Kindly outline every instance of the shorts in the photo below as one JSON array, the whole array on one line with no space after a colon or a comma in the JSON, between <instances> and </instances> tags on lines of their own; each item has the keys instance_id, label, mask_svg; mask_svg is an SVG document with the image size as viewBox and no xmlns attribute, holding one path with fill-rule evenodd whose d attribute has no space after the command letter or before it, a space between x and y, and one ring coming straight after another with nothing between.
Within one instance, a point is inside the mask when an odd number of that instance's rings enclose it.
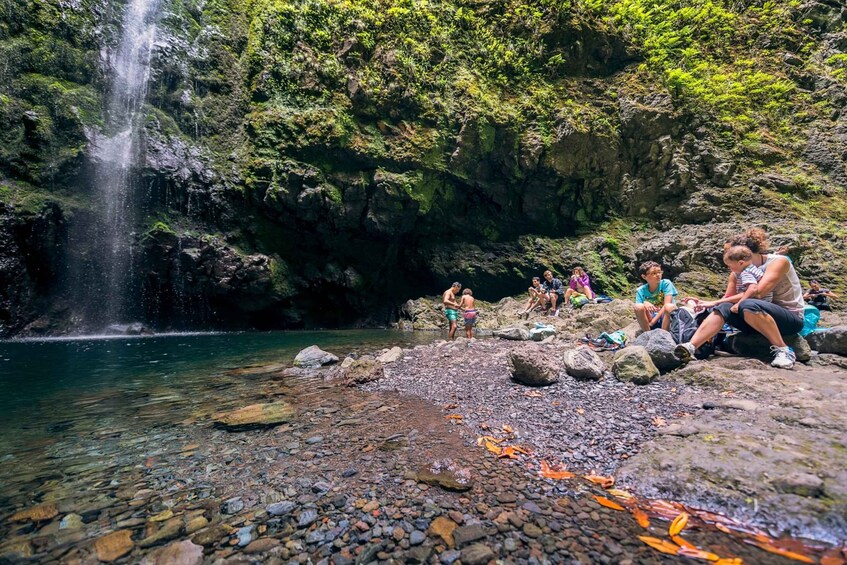
<instances>
[{"instance_id":1,"label":"shorts","mask_svg":"<svg viewBox=\"0 0 847 565\"><path fill-rule=\"evenodd\" d=\"M659 317L655 324L651 325L650 328L651 330L658 329L662 329L662 325L664 318L664 313L663 315Z\"/></svg>"},{"instance_id":2,"label":"shorts","mask_svg":"<svg viewBox=\"0 0 847 565\"><path fill-rule=\"evenodd\" d=\"M788 336L797 334L803 329L804 323L803 317L793 313L782 307L771 302L758 299L748 299L743 301L737 314L730 312L732 304L728 303L723 303L716 306L713 311L721 316L727 324L746 334L758 333L743 320L743 311L767 313L773 318L781 335Z\"/></svg>"},{"instance_id":3,"label":"shorts","mask_svg":"<svg viewBox=\"0 0 847 565\"><path fill-rule=\"evenodd\" d=\"M463 313L464 323L465 327L471 327L475 326L477 319L477 310L468 310Z\"/></svg>"},{"instance_id":4,"label":"shorts","mask_svg":"<svg viewBox=\"0 0 847 565\"><path fill-rule=\"evenodd\" d=\"M449 322L457 322L460 316L459 311L455 309L447 308L445 311L445 315Z\"/></svg>"}]
</instances>

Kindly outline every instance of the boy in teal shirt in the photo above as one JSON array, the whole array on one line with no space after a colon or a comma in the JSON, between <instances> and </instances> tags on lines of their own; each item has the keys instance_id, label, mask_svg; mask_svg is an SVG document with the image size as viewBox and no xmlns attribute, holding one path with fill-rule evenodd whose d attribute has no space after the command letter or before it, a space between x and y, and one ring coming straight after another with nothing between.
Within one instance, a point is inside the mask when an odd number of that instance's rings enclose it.
<instances>
[{"instance_id":1,"label":"boy in teal shirt","mask_svg":"<svg viewBox=\"0 0 847 565\"><path fill-rule=\"evenodd\" d=\"M662 278L663 271L660 265L653 261L646 261L639 266L639 275L647 282L636 290L635 309L636 319L640 327L644 331L661 328L668 331L670 321L670 313L676 309L675 297L678 293L676 288L670 280Z\"/></svg>"}]
</instances>

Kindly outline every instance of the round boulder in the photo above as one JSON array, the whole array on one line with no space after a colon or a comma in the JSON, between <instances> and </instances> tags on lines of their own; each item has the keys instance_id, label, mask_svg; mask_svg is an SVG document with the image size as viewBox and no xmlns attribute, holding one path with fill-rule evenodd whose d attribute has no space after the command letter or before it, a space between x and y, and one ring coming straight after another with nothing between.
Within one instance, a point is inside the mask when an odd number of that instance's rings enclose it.
<instances>
[{"instance_id":1,"label":"round boulder","mask_svg":"<svg viewBox=\"0 0 847 565\"><path fill-rule=\"evenodd\" d=\"M613 360L612 371L618 379L624 382L630 382L641 385L653 382L659 376L659 371L653 362L646 348L642 346L630 346L618 351L615 355Z\"/></svg>"},{"instance_id":2,"label":"round boulder","mask_svg":"<svg viewBox=\"0 0 847 565\"><path fill-rule=\"evenodd\" d=\"M510 354L509 361L509 369L514 380L523 384L531 386L546 386L557 382L560 371L558 364L546 358L540 350L534 348L527 350L515 351Z\"/></svg>"},{"instance_id":3,"label":"round boulder","mask_svg":"<svg viewBox=\"0 0 847 565\"><path fill-rule=\"evenodd\" d=\"M662 374L682 366L683 362L673 354L674 349L677 345L669 331L661 329L655 329L643 333L635 339L632 345L645 347L652 361Z\"/></svg>"},{"instance_id":4,"label":"round boulder","mask_svg":"<svg viewBox=\"0 0 847 565\"><path fill-rule=\"evenodd\" d=\"M836 326L823 330L815 331L808 335L806 339L811 347L821 353L830 353L847 356L847 326Z\"/></svg>"},{"instance_id":5,"label":"round boulder","mask_svg":"<svg viewBox=\"0 0 847 565\"><path fill-rule=\"evenodd\" d=\"M581 346L575 349L565 351L563 358L564 367L568 374L578 379L591 380L600 380L606 370L605 364L594 351L585 346Z\"/></svg>"},{"instance_id":6,"label":"round boulder","mask_svg":"<svg viewBox=\"0 0 847 565\"><path fill-rule=\"evenodd\" d=\"M317 368L326 365L338 362L338 357L332 354L322 350L317 345L313 345L300 351L295 358L294 363L294 367L307 368Z\"/></svg>"},{"instance_id":7,"label":"round boulder","mask_svg":"<svg viewBox=\"0 0 847 565\"><path fill-rule=\"evenodd\" d=\"M527 341L531 339L531 336L528 330L520 327L512 326L495 330L492 334L496 337L503 339L519 341Z\"/></svg>"}]
</instances>

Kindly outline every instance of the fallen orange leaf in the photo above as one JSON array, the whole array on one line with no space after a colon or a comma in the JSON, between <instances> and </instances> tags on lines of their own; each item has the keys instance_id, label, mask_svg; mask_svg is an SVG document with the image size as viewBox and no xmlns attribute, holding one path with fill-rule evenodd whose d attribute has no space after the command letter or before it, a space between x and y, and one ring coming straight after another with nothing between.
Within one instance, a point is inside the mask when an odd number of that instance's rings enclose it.
<instances>
[{"instance_id":1,"label":"fallen orange leaf","mask_svg":"<svg viewBox=\"0 0 847 565\"><path fill-rule=\"evenodd\" d=\"M502 449L494 443L491 442L486 440L484 443L485 448L496 455L500 456Z\"/></svg>"},{"instance_id":2,"label":"fallen orange leaf","mask_svg":"<svg viewBox=\"0 0 847 565\"><path fill-rule=\"evenodd\" d=\"M478 437L477 441L477 445L481 445L487 441L496 444L502 443L506 439L501 439L486 435L484 436Z\"/></svg>"},{"instance_id":3,"label":"fallen orange leaf","mask_svg":"<svg viewBox=\"0 0 847 565\"><path fill-rule=\"evenodd\" d=\"M692 549L688 547L681 547L679 550L678 555L696 559L701 559L709 561L717 561L721 558L717 555L706 551L701 550L697 548Z\"/></svg>"},{"instance_id":4,"label":"fallen orange leaf","mask_svg":"<svg viewBox=\"0 0 847 565\"><path fill-rule=\"evenodd\" d=\"M815 560L805 555L784 549L778 547L769 543L765 543L752 540L744 540L747 542L768 552L783 556L787 558L796 560L805 563L814 564Z\"/></svg>"},{"instance_id":5,"label":"fallen orange leaf","mask_svg":"<svg viewBox=\"0 0 847 565\"><path fill-rule=\"evenodd\" d=\"M697 547L686 540L677 535L673 535L671 538L673 542L681 546L681 547L685 547L691 549L698 549Z\"/></svg>"},{"instance_id":6,"label":"fallen orange leaf","mask_svg":"<svg viewBox=\"0 0 847 565\"><path fill-rule=\"evenodd\" d=\"M732 530L723 524L719 523L715 523L714 526L720 531L726 534L731 534Z\"/></svg>"},{"instance_id":7,"label":"fallen orange leaf","mask_svg":"<svg viewBox=\"0 0 847 565\"><path fill-rule=\"evenodd\" d=\"M611 488L614 484L614 478L597 475L586 475L582 478L584 478L595 484L597 484L606 489Z\"/></svg>"},{"instance_id":8,"label":"fallen orange leaf","mask_svg":"<svg viewBox=\"0 0 847 565\"><path fill-rule=\"evenodd\" d=\"M512 446L507 446L501 449L501 453L497 456L500 458L519 459L517 452Z\"/></svg>"},{"instance_id":9,"label":"fallen orange leaf","mask_svg":"<svg viewBox=\"0 0 847 565\"><path fill-rule=\"evenodd\" d=\"M458 407L458 405L456 404L451 404L453 403L445 405L445 409L454 409Z\"/></svg>"},{"instance_id":10,"label":"fallen orange leaf","mask_svg":"<svg viewBox=\"0 0 847 565\"><path fill-rule=\"evenodd\" d=\"M647 514L638 508L633 508L632 513L638 524L645 529L649 528L650 524L649 518Z\"/></svg>"},{"instance_id":11,"label":"fallen orange leaf","mask_svg":"<svg viewBox=\"0 0 847 565\"><path fill-rule=\"evenodd\" d=\"M552 468L547 462L542 460L540 464L541 469L540 472L541 475L546 478L557 479L570 479L575 477L575 474L561 469L557 470Z\"/></svg>"},{"instance_id":12,"label":"fallen orange leaf","mask_svg":"<svg viewBox=\"0 0 847 565\"><path fill-rule=\"evenodd\" d=\"M845 560L839 556L827 555L823 555L820 561L820 565L845 565Z\"/></svg>"},{"instance_id":13,"label":"fallen orange leaf","mask_svg":"<svg viewBox=\"0 0 847 565\"><path fill-rule=\"evenodd\" d=\"M458 414L451 414L445 417L449 420L462 420L463 418L463 416Z\"/></svg>"},{"instance_id":14,"label":"fallen orange leaf","mask_svg":"<svg viewBox=\"0 0 847 565\"><path fill-rule=\"evenodd\" d=\"M721 558L716 561L714 565L743 565L743 560L740 558Z\"/></svg>"},{"instance_id":15,"label":"fallen orange leaf","mask_svg":"<svg viewBox=\"0 0 847 565\"><path fill-rule=\"evenodd\" d=\"M585 411L583 408L577 408L576 411L579 415L583 415Z\"/></svg>"},{"instance_id":16,"label":"fallen orange leaf","mask_svg":"<svg viewBox=\"0 0 847 565\"><path fill-rule=\"evenodd\" d=\"M503 431L510 434L513 433L513 428L510 426L506 424L505 423L502 427Z\"/></svg>"},{"instance_id":17,"label":"fallen orange leaf","mask_svg":"<svg viewBox=\"0 0 847 565\"><path fill-rule=\"evenodd\" d=\"M524 393L524 396L534 398L539 398L543 397L543 394L539 392L533 391L529 391Z\"/></svg>"},{"instance_id":18,"label":"fallen orange leaf","mask_svg":"<svg viewBox=\"0 0 847 565\"><path fill-rule=\"evenodd\" d=\"M593 497L599 504L603 506L614 510L623 511L626 509L614 501L607 498L596 495L593 495Z\"/></svg>"},{"instance_id":19,"label":"fallen orange leaf","mask_svg":"<svg viewBox=\"0 0 847 565\"><path fill-rule=\"evenodd\" d=\"M552 403L551 401L551 406L559 406L561 403L558 401L553 401Z\"/></svg>"},{"instance_id":20,"label":"fallen orange leaf","mask_svg":"<svg viewBox=\"0 0 847 565\"><path fill-rule=\"evenodd\" d=\"M663 553L673 555L677 555L681 548L675 544L668 541L653 537L645 536L638 536L638 539L653 548Z\"/></svg>"},{"instance_id":21,"label":"fallen orange leaf","mask_svg":"<svg viewBox=\"0 0 847 565\"><path fill-rule=\"evenodd\" d=\"M683 512L676 517L671 524L668 531L670 536L675 536L681 532L685 527L689 519L689 515L687 513Z\"/></svg>"},{"instance_id":22,"label":"fallen orange leaf","mask_svg":"<svg viewBox=\"0 0 847 565\"><path fill-rule=\"evenodd\" d=\"M631 494L626 491L620 489L616 489L612 488L612 489L607 490L608 493L616 497L624 499L629 499L633 498L632 494Z\"/></svg>"},{"instance_id":23,"label":"fallen orange leaf","mask_svg":"<svg viewBox=\"0 0 847 565\"><path fill-rule=\"evenodd\" d=\"M667 425L667 423L665 419L659 416L655 416L651 421L654 426L658 427L662 427L666 425Z\"/></svg>"},{"instance_id":24,"label":"fallen orange leaf","mask_svg":"<svg viewBox=\"0 0 847 565\"><path fill-rule=\"evenodd\" d=\"M532 450L527 447L520 445L518 445L513 446L513 447L516 452L521 453L527 455L532 455Z\"/></svg>"}]
</instances>

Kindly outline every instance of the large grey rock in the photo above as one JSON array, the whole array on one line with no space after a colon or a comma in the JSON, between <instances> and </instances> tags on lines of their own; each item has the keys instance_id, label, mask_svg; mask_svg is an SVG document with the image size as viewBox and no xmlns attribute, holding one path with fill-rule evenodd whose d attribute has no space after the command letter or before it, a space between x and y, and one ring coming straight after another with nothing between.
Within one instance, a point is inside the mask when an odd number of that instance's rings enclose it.
<instances>
[{"instance_id":1,"label":"large grey rock","mask_svg":"<svg viewBox=\"0 0 847 565\"><path fill-rule=\"evenodd\" d=\"M847 326L836 326L825 330L817 331L810 334L805 338L811 347L820 353L832 353L840 355L847 356Z\"/></svg>"},{"instance_id":2,"label":"large grey rock","mask_svg":"<svg viewBox=\"0 0 847 565\"><path fill-rule=\"evenodd\" d=\"M606 370L606 365L594 351L585 346L581 346L575 349L565 351L563 358L564 367L568 374L578 379L595 380L600 380Z\"/></svg>"},{"instance_id":3,"label":"large grey rock","mask_svg":"<svg viewBox=\"0 0 847 565\"><path fill-rule=\"evenodd\" d=\"M381 363L392 363L397 361L403 357L403 351L401 347L395 346L376 358Z\"/></svg>"},{"instance_id":4,"label":"large grey rock","mask_svg":"<svg viewBox=\"0 0 847 565\"><path fill-rule=\"evenodd\" d=\"M289 421L295 416L295 409L285 401L277 401L269 403L250 405L236 410L214 414L211 418L216 425L234 431L253 428L270 427Z\"/></svg>"},{"instance_id":5,"label":"large grey rock","mask_svg":"<svg viewBox=\"0 0 847 565\"><path fill-rule=\"evenodd\" d=\"M672 336L668 331L661 329L657 329L641 333L631 345L642 346L648 351L651 359L661 373L665 373L679 367L684 363L672 353L677 344L676 344Z\"/></svg>"},{"instance_id":6,"label":"large grey rock","mask_svg":"<svg viewBox=\"0 0 847 565\"><path fill-rule=\"evenodd\" d=\"M546 386L557 382L560 371L558 364L546 358L540 350L535 348L527 350L515 351L510 354L509 361L509 368L513 379L520 383L532 386Z\"/></svg>"},{"instance_id":7,"label":"large grey rock","mask_svg":"<svg viewBox=\"0 0 847 565\"><path fill-rule=\"evenodd\" d=\"M727 339L727 347L733 352L739 355L754 357L767 358L769 359L772 355L770 349L770 344L761 334L746 334L738 333L731 336ZM786 344L793 348L798 361L803 362L808 362L811 358L811 348L806 339L798 335L794 335L783 338Z\"/></svg>"},{"instance_id":8,"label":"large grey rock","mask_svg":"<svg viewBox=\"0 0 847 565\"><path fill-rule=\"evenodd\" d=\"M350 362L347 366L334 368L331 373L331 378L335 378L343 380L348 387L375 381L381 379L384 375L384 367L382 363L370 356L364 356Z\"/></svg>"},{"instance_id":9,"label":"large grey rock","mask_svg":"<svg viewBox=\"0 0 847 565\"><path fill-rule=\"evenodd\" d=\"M534 328L529 331L530 338L534 341L539 342L549 337L555 336L557 332L555 327L550 325L542 327Z\"/></svg>"},{"instance_id":10,"label":"large grey rock","mask_svg":"<svg viewBox=\"0 0 847 565\"><path fill-rule=\"evenodd\" d=\"M524 328L512 326L495 330L492 335L503 339L521 341L527 341L531 339L529 331Z\"/></svg>"},{"instance_id":11,"label":"large grey rock","mask_svg":"<svg viewBox=\"0 0 847 565\"><path fill-rule=\"evenodd\" d=\"M338 362L338 357L332 354L322 350L317 345L313 345L300 351L295 358L294 363L295 367L308 368L317 368L321 366Z\"/></svg>"},{"instance_id":12,"label":"large grey rock","mask_svg":"<svg viewBox=\"0 0 847 565\"><path fill-rule=\"evenodd\" d=\"M612 371L619 380L636 384L648 384L654 381L659 375L659 371L653 362L646 348L639 346L630 346L620 350L615 354L612 367Z\"/></svg>"}]
</instances>

